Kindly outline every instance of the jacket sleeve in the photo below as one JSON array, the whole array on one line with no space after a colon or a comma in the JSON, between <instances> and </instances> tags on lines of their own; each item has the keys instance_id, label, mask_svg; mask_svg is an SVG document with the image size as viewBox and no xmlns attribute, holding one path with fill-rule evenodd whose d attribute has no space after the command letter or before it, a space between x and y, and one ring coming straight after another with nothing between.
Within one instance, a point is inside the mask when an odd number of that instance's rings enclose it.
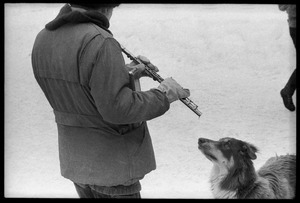
<instances>
[{"instance_id":1,"label":"jacket sleeve","mask_svg":"<svg viewBox=\"0 0 300 203\"><path fill-rule=\"evenodd\" d=\"M162 115L168 110L170 105L166 96L166 95L158 90L153 89L146 91L133 91L129 86L129 75L126 68L123 56L121 52L121 48L116 40L112 38L106 38L98 50L89 50L97 53L91 73L89 84L91 93L98 111L105 121L116 124L129 124L149 120ZM92 42L93 44L98 42Z\"/></svg>"}]
</instances>

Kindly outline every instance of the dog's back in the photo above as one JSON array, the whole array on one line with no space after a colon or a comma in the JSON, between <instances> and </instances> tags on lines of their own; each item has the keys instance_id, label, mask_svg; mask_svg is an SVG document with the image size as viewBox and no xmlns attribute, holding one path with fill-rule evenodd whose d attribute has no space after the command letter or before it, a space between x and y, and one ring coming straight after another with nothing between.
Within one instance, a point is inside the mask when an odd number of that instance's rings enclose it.
<instances>
[{"instance_id":1,"label":"dog's back","mask_svg":"<svg viewBox=\"0 0 300 203\"><path fill-rule=\"evenodd\" d=\"M286 156L273 157L268 160L258 171L258 175L263 178L267 180L268 180L269 186L273 191L272 191L275 196L275 198L282 198L287 199L294 198L295 194L296 180L296 155L284 155Z\"/></svg>"}]
</instances>

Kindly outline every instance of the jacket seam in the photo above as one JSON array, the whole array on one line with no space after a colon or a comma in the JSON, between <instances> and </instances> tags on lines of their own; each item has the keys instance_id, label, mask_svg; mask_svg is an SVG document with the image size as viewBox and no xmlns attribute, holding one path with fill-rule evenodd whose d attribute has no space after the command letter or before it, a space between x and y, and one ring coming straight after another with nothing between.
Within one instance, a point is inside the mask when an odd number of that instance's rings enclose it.
<instances>
[{"instance_id":1,"label":"jacket seam","mask_svg":"<svg viewBox=\"0 0 300 203\"><path fill-rule=\"evenodd\" d=\"M100 29L105 31L106 32L111 35L113 35L109 33L105 30L96 25L96 24L92 23L92 25L98 32L101 32ZM109 36L108 37L105 37L103 36L104 38L112 38ZM100 28L100 29L99 29Z\"/></svg>"},{"instance_id":2,"label":"jacket seam","mask_svg":"<svg viewBox=\"0 0 300 203\"><path fill-rule=\"evenodd\" d=\"M82 58L86 51L87 50L87 46L98 36L102 37L104 39L102 35L100 34L95 34L85 45L80 55L79 59L79 63L80 67L82 63ZM103 45L103 44L98 48L101 49Z\"/></svg>"},{"instance_id":3,"label":"jacket seam","mask_svg":"<svg viewBox=\"0 0 300 203\"><path fill-rule=\"evenodd\" d=\"M81 61L82 57L85 52L87 47L91 42L93 40L98 36L103 37L101 38L105 40L105 37L100 33L98 32L100 32L98 28L98 26L94 25L96 24L91 23L91 26L95 28L96 29L98 33L94 34L94 37L93 35L89 41L88 39L88 41L83 48L83 50L79 58L79 63L81 66ZM102 44L99 49L101 49L103 45L104 44Z\"/></svg>"},{"instance_id":4,"label":"jacket seam","mask_svg":"<svg viewBox=\"0 0 300 203\"><path fill-rule=\"evenodd\" d=\"M36 77L44 79L59 80L70 83L75 83L80 85L83 86L87 87L88 86L84 85L77 81L72 81L64 79L52 77L47 76L49 77L45 77L43 76L37 75Z\"/></svg>"},{"instance_id":5,"label":"jacket seam","mask_svg":"<svg viewBox=\"0 0 300 203\"><path fill-rule=\"evenodd\" d=\"M63 111L53 110L54 112L63 113L77 115L88 116L99 117L99 115L90 115L77 113L67 112Z\"/></svg>"}]
</instances>

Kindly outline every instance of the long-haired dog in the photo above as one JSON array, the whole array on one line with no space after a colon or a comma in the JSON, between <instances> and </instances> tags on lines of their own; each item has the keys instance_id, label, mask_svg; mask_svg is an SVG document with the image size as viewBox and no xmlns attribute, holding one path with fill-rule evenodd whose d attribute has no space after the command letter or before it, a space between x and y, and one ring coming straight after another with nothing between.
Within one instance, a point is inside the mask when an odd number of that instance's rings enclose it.
<instances>
[{"instance_id":1,"label":"long-haired dog","mask_svg":"<svg viewBox=\"0 0 300 203\"><path fill-rule=\"evenodd\" d=\"M212 192L215 198L226 198L249 199L254 198L265 199L291 199L295 197L296 177L296 155L290 155L271 157L256 173L252 160L256 160L256 152L259 150L253 145L243 141L232 138L223 138L218 141L215 141L203 138L199 138L198 145L199 150L213 163L213 167L210 180Z\"/></svg>"}]
</instances>

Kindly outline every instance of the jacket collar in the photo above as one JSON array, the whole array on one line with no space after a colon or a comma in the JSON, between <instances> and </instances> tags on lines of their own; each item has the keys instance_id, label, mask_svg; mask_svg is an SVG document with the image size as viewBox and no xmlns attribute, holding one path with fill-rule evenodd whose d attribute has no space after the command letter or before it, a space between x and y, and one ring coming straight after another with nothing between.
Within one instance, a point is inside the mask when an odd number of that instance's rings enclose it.
<instances>
[{"instance_id":1,"label":"jacket collar","mask_svg":"<svg viewBox=\"0 0 300 203\"><path fill-rule=\"evenodd\" d=\"M65 4L61 9L59 13L54 20L46 24L45 28L49 30L55 30L65 24L72 23L78 24L81 23L89 23L89 22L93 23L97 25L111 34L112 34L110 30L108 30L109 26L110 26L109 21L104 15L96 11L92 10L87 10L83 12L76 10L72 10L69 4Z\"/></svg>"}]
</instances>

